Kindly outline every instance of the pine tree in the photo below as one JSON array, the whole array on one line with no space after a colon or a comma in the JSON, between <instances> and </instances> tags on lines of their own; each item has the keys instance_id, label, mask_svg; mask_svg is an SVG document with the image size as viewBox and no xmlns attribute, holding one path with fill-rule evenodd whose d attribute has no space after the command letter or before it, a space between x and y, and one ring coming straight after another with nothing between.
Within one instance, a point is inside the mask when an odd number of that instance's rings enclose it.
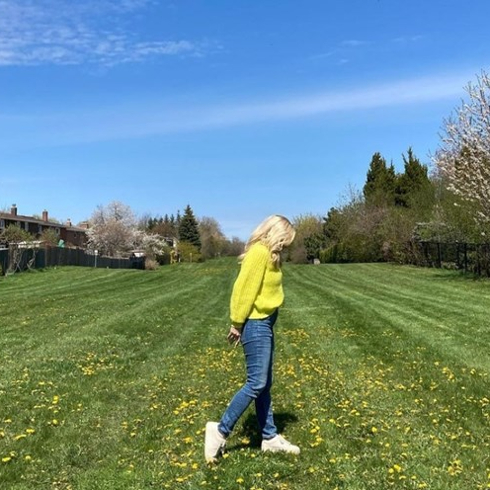
<instances>
[{"instance_id":1,"label":"pine tree","mask_svg":"<svg viewBox=\"0 0 490 490\"><path fill-rule=\"evenodd\" d=\"M378 151L373 156L367 174L366 182L363 189L363 193L365 201L368 205L377 206L393 205L395 196L396 176L393 164L387 167L386 162Z\"/></svg>"},{"instance_id":2,"label":"pine tree","mask_svg":"<svg viewBox=\"0 0 490 490\"><path fill-rule=\"evenodd\" d=\"M403 155L404 167L404 173L398 176L396 190L396 205L404 207L414 207L422 198L428 206L433 198L434 191L433 186L428 176L428 169L426 165L421 164L418 158L413 154L412 148L408 148L407 156Z\"/></svg>"},{"instance_id":3,"label":"pine tree","mask_svg":"<svg viewBox=\"0 0 490 490\"><path fill-rule=\"evenodd\" d=\"M180 217L179 222L178 228L179 236L180 241L189 243L195 246L199 251L201 247L201 242L199 232L198 223L190 206L191 205L187 205L184 212L184 215Z\"/></svg>"}]
</instances>

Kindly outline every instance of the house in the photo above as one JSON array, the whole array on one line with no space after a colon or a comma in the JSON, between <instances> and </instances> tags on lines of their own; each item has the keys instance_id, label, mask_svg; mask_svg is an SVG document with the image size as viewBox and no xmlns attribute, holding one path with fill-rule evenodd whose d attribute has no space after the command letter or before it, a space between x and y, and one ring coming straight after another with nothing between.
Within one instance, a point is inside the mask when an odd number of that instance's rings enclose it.
<instances>
[{"instance_id":1,"label":"house","mask_svg":"<svg viewBox=\"0 0 490 490\"><path fill-rule=\"evenodd\" d=\"M43 231L51 229L56 233L66 246L85 248L87 239L86 233L88 226L83 227L79 226L73 226L69 219L65 224L49 221L48 211L44 210L41 219L29 216L19 215L17 207L14 203L11 208L10 213L0 212L0 232L11 225L16 225L29 233L35 238L39 238Z\"/></svg>"}]
</instances>

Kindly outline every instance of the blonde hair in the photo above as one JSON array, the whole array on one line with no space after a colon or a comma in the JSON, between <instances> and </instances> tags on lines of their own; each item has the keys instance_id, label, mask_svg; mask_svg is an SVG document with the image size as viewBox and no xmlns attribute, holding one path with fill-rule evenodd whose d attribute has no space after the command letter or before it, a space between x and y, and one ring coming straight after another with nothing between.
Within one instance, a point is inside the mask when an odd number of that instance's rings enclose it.
<instances>
[{"instance_id":1,"label":"blonde hair","mask_svg":"<svg viewBox=\"0 0 490 490\"><path fill-rule=\"evenodd\" d=\"M252 245L259 242L267 246L271 253L271 258L274 265L279 268L281 261L281 251L292 243L295 237L296 232L289 220L285 217L280 215L271 215L262 222L252 233L246 244L244 253L238 258L241 260Z\"/></svg>"}]
</instances>

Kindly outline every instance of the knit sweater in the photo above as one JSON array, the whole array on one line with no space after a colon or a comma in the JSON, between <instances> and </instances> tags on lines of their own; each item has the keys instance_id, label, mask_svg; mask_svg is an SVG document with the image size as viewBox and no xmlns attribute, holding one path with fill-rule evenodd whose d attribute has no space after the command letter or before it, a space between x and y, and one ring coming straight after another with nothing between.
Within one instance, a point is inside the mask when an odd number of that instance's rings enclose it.
<instances>
[{"instance_id":1,"label":"knit sweater","mask_svg":"<svg viewBox=\"0 0 490 490\"><path fill-rule=\"evenodd\" d=\"M230 302L230 317L233 324L237 326L242 325L248 318L259 319L268 317L283 303L284 297L282 285L282 270L273 264L270 250L260 242L252 245L247 252L242 262L239 274L234 284Z\"/></svg>"}]
</instances>

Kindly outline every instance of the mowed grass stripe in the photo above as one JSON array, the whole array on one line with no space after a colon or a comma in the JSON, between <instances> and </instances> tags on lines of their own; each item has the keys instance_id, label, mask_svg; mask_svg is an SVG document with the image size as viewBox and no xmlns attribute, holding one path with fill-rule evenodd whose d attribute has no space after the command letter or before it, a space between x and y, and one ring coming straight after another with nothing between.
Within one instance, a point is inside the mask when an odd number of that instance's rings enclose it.
<instances>
[{"instance_id":1,"label":"mowed grass stripe","mask_svg":"<svg viewBox=\"0 0 490 490\"><path fill-rule=\"evenodd\" d=\"M393 287L393 274L379 275L380 269L397 274L399 269L369 265L362 265L358 267L332 266L318 267L313 271L291 268L291 272L297 271L290 280L290 288L300 296L304 294L307 301L309 296L323 307L336 309L338 318L344 318L354 330L361 330L371 346L375 348L379 343L379 337L385 329L391 329L403 335L403 341L418 345L429 344L434 353L441 349L441 356L451 355L455 359L470 366L490 370L490 361L487 354L490 332L487 326L488 305L486 292L488 288L486 283L473 282L471 288L458 289L459 283L469 284L466 278L460 278L459 282L452 281L452 290L444 307L439 288L433 285L433 275L420 274L407 281L399 281ZM447 291L450 286L446 282L442 290ZM445 278L454 277L454 273L448 272ZM369 273L374 269L378 274ZM389 341L385 347L389 348Z\"/></svg>"},{"instance_id":2,"label":"mowed grass stripe","mask_svg":"<svg viewBox=\"0 0 490 490\"><path fill-rule=\"evenodd\" d=\"M213 309L221 314L220 322L226 324L226 312L215 307L229 294L229 279L227 275L224 288L217 281L217 274L195 274L195 268L169 268L157 273L143 273L139 271L89 271L78 268L48 273L32 274L33 282L40 281L40 285L28 294L24 290L19 293L23 307L8 311L9 320L4 322L2 329L4 334L16 333L15 349L12 343L8 349L5 344L3 351L7 357L15 358L28 355L35 357L48 349L53 356L95 348L116 333L119 338L134 339L137 332L143 332L147 338L157 335L164 340L172 337L172 342L163 342L168 349L181 348L193 338L202 336L201 324L194 322L196 318L210 318L216 322L216 313L212 314ZM52 275L49 281L45 280L44 274ZM189 305L186 309L179 307L185 303ZM93 272L98 276L94 285ZM203 300L193 300L204 296Z\"/></svg>"}]
</instances>

